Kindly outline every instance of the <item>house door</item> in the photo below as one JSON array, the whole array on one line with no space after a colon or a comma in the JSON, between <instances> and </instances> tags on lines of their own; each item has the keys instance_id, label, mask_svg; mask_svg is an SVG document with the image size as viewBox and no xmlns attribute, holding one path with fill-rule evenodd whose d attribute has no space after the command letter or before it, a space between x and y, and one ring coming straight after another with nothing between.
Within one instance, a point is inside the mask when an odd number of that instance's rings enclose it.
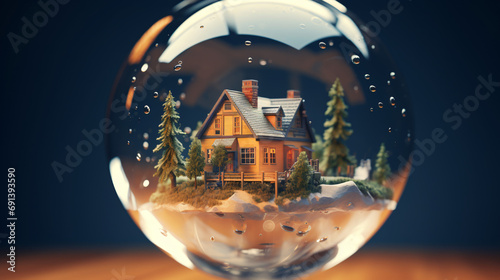
<instances>
[{"instance_id":1,"label":"house door","mask_svg":"<svg viewBox=\"0 0 500 280\"><path fill-rule=\"evenodd\" d=\"M287 154L287 169L290 169L296 161L298 156L298 151L296 150L289 150Z\"/></svg>"},{"instance_id":2,"label":"house door","mask_svg":"<svg viewBox=\"0 0 500 280\"><path fill-rule=\"evenodd\" d=\"M229 162L226 166L226 172L234 172L234 152L229 152L228 155L228 162Z\"/></svg>"}]
</instances>

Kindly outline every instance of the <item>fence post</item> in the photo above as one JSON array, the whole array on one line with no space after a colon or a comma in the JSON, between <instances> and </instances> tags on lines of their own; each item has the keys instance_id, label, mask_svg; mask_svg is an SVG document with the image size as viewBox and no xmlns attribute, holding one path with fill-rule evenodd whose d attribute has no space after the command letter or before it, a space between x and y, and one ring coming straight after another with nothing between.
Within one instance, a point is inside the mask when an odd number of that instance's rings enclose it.
<instances>
[{"instance_id":1,"label":"fence post","mask_svg":"<svg viewBox=\"0 0 500 280\"><path fill-rule=\"evenodd\" d=\"M224 188L225 183L224 185L224 172L221 172L221 177L222 185Z\"/></svg>"},{"instance_id":2,"label":"fence post","mask_svg":"<svg viewBox=\"0 0 500 280\"><path fill-rule=\"evenodd\" d=\"M277 199L278 191L278 171L276 171L275 174L275 200Z\"/></svg>"},{"instance_id":3,"label":"fence post","mask_svg":"<svg viewBox=\"0 0 500 280\"><path fill-rule=\"evenodd\" d=\"M244 172L241 172L241 190L243 190L244 182Z\"/></svg>"},{"instance_id":4,"label":"fence post","mask_svg":"<svg viewBox=\"0 0 500 280\"><path fill-rule=\"evenodd\" d=\"M261 183L264 183L264 172L262 172L261 181Z\"/></svg>"}]
</instances>

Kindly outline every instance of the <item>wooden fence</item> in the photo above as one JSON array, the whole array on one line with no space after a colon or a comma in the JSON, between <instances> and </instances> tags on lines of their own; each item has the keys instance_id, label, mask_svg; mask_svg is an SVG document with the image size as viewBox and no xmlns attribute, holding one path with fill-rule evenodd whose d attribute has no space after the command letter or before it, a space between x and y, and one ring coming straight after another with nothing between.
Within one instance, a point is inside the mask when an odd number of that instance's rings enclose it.
<instances>
[{"instance_id":1,"label":"wooden fence","mask_svg":"<svg viewBox=\"0 0 500 280\"><path fill-rule=\"evenodd\" d=\"M224 182L241 182L241 188L243 191L244 182L259 182L263 183L266 182L270 182L275 184L275 197L277 196L279 183L280 180L287 180L289 176L288 172L279 172L274 172L248 173L243 172L237 173L225 173L223 172L219 173L215 173L205 172L204 174L205 182L215 182L219 181Z\"/></svg>"}]
</instances>

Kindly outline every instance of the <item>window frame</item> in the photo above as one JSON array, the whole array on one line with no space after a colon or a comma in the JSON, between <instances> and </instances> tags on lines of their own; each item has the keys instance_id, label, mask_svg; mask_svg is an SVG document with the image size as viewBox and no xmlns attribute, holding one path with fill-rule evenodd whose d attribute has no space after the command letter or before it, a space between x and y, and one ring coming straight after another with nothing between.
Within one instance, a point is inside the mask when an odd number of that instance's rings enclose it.
<instances>
[{"instance_id":1,"label":"window frame","mask_svg":"<svg viewBox=\"0 0 500 280\"><path fill-rule=\"evenodd\" d=\"M239 116L235 116L233 119L233 134L236 135L240 135L242 134L241 121L241 117ZM238 131L236 130L239 129Z\"/></svg>"},{"instance_id":2,"label":"window frame","mask_svg":"<svg viewBox=\"0 0 500 280\"><path fill-rule=\"evenodd\" d=\"M277 162L276 157L276 148L274 147L264 147L263 150L263 164L266 165L276 165Z\"/></svg>"},{"instance_id":3,"label":"window frame","mask_svg":"<svg viewBox=\"0 0 500 280\"><path fill-rule=\"evenodd\" d=\"M230 111L232 110L232 106L231 102L225 102L223 106L224 107L224 111ZM226 107L229 106L229 109Z\"/></svg>"},{"instance_id":4,"label":"window frame","mask_svg":"<svg viewBox=\"0 0 500 280\"><path fill-rule=\"evenodd\" d=\"M256 148L254 147L243 147L245 148L240 148L240 164L243 165L252 165L256 164L256 159L255 154ZM251 152L250 153L250 148L253 151Z\"/></svg>"},{"instance_id":5,"label":"window frame","mask_svg":"<svg viewBox=\"0 0 500 280\"><path fill-rule=\"evenodd\" d=\"M211 159L213 153L213 149L207 149L206 156L207 154L206 160L207 158L207 163L209 164L213 163L211 161Z\"/></svg>"},{"instance_id":6,"label":"window frame","mask_svg":"<svg viewBox=\"0 0 500 280\"><path fill-rule=\"evenodd\" d=\"M218 118L215 118L214 123L214 131L215 135L221 135L222 127L222 119L220 117L216 117ZM218 124L218 129L217 127Z\"/></svg>"}]
</instances>

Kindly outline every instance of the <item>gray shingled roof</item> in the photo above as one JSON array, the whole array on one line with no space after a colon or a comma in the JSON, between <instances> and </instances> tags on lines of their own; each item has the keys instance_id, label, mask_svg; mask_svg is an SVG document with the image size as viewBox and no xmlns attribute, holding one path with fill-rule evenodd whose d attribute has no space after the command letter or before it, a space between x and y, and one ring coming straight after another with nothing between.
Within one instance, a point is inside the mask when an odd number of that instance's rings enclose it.
<instances>
[{"instance_id":1,"label":"gray shingled roof","mask_svg":"<svg viewBox=\"0 0 500 280\"><path fill-rule=\"evenodd\" d=\"M242 92L230 90L226 90L235 105L241 113L242 117L246 120L253 132L259 137L263 136L284 138L292 121L294 116L303 100L300 98L270 98L258 97L258 108L253 108L245 96ZM280 107L283 111L284 115L282 121L282 130L276 130L269 122L263 113L265 112L273 110L279 110Z\"/></svg>"},{"instance_id":2,"label":"gray shingled roof","mask_svg":"<svg viewBox=\"0 0 500 280\"><path fill-rule=\"evenodd\" d=\"M281 106L273 106L271 107L262 107L262 113L265 115L277 115L281 108Z\"/></svg>"}]
</instances>

